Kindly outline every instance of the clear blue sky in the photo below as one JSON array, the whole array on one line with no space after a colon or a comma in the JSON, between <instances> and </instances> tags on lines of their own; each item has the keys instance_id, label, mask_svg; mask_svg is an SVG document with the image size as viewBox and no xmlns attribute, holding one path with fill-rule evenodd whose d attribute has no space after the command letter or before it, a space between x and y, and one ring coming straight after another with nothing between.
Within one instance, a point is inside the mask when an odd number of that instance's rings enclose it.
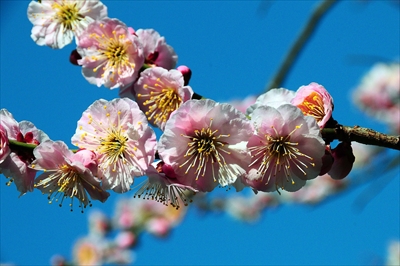
<instances>
[{"instance_id":1,"label":"clear blue sky","mask_svg":"<svg viewBox=\"0 0 400 266\"><path fill-rule=\"evenodd\" d=\"M264 213L260 222L252 225L243 224L223 215L200 216L193 208L179 227L174 230L168 239L160 240L145 234L137 250L137 264L181 264L278 265L283 264L308 265L312 264L351 265L369 264L385 258L388 240L399 239L399 172L390 173L396 177L366 207L362 213L354 212L352 207L355 200L369 184L341 195L315 208L308 206L287 206ZM173 46L179 57L179 63L189 66L194 71L190 84L196 92L214 100L223 101L261 93L317 2L306 1L218 1L103 1L109 7L109 17L118 18L134 28L155 28ZM25 15L29 1L5 1L1 0L1 61L1 108L7 108L17 120L29 120L55 140L63 140L69 145L82 112L96 99L103 98L110 100L118 96L118 92L88 84L82 76L79 68L68 62L69 52L76 47L72 44L60 50L37 46L30 38L31 24ZM312 81L322 84L329 90L335 101L334 117L343 124L368 126L383 130L382 125L363 116L351 103L350 92L378 57L387 60L399 59L399 6L389 1L348 1L337 4L324 20L296 63L284 86L293 90ZM9 262L18 265L47 265L51 256L56 253L71 258L71 246L77 238L87 234L87 213L71 212L67 206L48 205L46 197L37 190L20 198L15 186L7 187L3 176L0 187L1 207L0 221L1 245L0 262ZM113 193L106 203L94 202L93 209L98 208L111 215L119 195ZM360 61L349 61L350 56L367 55ZM133 196L129 192L124 197Z\"/></svg>"}]
</instances>

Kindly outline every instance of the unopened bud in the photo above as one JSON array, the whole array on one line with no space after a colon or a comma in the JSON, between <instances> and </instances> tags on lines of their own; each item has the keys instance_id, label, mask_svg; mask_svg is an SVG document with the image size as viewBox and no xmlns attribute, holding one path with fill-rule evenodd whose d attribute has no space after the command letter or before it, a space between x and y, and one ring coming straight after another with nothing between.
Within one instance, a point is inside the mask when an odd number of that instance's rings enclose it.
<instances>
[{"instance_id":1,"label":"unopened bud","mask_svg":"<svg viewBox=\"0 0 400 266\"><path fill-rule=\"evenodd\" d=\"M336 148L332 150L332 155L334 159L334 161L332 167L328 172L328 173L331 177L333 179L339 180L345 178L350 172L352 168L355 158L352 151L351 143L346 142L342 142L338 144Z\"/></svg>"},{"instance_id":2,"label":"unopened bud","mask_svg":"<svg viewBox=\"0 0 400 266\"><path fill-rule=\"evenodd\" d=\"M184 78L184 84L185 86L188 85L192 74L192 71L186 66L182 65L178 67L177 66L177 70L181 72Z\"/></svg>"}]
</instances>

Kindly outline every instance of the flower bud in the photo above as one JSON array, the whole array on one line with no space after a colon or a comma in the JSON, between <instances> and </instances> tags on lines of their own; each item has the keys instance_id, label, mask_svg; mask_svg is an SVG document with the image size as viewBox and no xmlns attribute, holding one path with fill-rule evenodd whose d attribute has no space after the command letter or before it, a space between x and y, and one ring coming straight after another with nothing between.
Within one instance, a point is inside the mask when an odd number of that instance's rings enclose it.
<instances>
[{"instance_id":1,"label":"flower bud","mask_svg":"<svg viewBox=\"0 0 400 266\"><path fill-rule=\"evenodd\" d=\"M328 173L331 177L333 179L339 180L345 178L350 172L352 168L355 158L352 151L351 143L347 142L342 142L338 144L336 148L332 150L332 155L334 159L334 161L332 167L328 172Z\"/></svg>"},{"instance_id":2,"label":"flower bud","mask_svg":"<svg viewBox=\"0 0 400 266\"><path fill-rule=\"evenodd\" d=\"M181 72L184 78L184 86L188 85L192 74L192 71L186 66L182 65L178 67L177 66L177 70Z\"/></svg>"}]
</instances>

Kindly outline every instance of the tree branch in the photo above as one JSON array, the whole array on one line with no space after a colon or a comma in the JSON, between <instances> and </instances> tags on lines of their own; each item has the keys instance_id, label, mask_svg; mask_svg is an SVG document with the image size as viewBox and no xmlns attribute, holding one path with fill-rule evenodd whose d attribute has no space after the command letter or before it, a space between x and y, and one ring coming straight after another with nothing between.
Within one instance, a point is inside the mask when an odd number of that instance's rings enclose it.
<instances>
[{"instance_id":1,"label":"tree branch","mask_svg":"<svg viewBox=\"0 0 400 266\"><path fill-rule=\"evenodd\" d=\"M387 135L368 128L365 128L357 126L351 127L347 126L337 125L337 128L325 128L321 130L322 135L324 139L328 140L332 140L336 139L340 141L353 141L358 142L363 144L372 145L393 149L400 150L400 135L396 136Z\"/></svg>"},{"instance_id":2,"label":"tree branch","mask_svg":"<svg viewBox=\"0 0 400 266\"><path fill-rule=\"evenodd\" d=\"M268 85L266 86L265 91L268 91L273 88L279 88L282 84L286 78L290 70L293 66L301 51L302 50L319 23L321 19L330 9L338 0L324 0L316 7L305 27L303 29L286 56L282 63L277 72Z\"/></svg>"}]
</instances>

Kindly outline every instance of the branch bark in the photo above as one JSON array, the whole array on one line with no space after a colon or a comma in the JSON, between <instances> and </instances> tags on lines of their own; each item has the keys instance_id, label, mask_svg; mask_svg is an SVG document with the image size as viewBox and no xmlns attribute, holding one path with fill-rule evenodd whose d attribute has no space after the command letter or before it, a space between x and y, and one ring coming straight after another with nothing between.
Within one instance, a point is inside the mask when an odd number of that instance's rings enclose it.
<instances>
[{"instance_id":1,"label":"branch bark","mask_svg":"<svg viewBox=\"0 0 400 266\"><path fill-rule=\"evenodd\" d=\"M335 128L325 128L321 130L322 135L324 139L329 140L333 140L346 141L348 142L353 141L368 145L378 146L398 150L400 150L400 135L396 136L384 134L371 129L358 126L351 127L339 125Z\"/></svg>"}]
</instances>

